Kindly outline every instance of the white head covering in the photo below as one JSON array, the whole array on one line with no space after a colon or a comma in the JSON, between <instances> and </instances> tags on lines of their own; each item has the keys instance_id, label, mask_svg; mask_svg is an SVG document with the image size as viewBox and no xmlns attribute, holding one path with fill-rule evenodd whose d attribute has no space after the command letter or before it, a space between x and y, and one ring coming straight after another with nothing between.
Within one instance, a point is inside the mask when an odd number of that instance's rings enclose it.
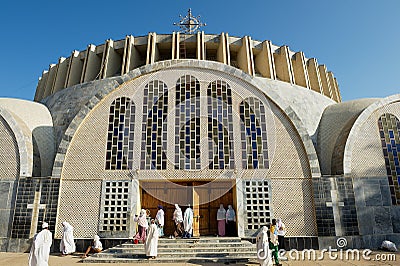
<instances>
[{"instance_id":1,"label":"white head covering","mask_svg":"<svg viewBox=\"0 0 400 266\"><path fill-rule=\"evenodd\" d=\"M140 212L140 215L138 216L144 216L142 215L146 216L146 210L142 209Z\"/></svg>"},{"instance_id":2,"label":"white head covering","mask_svg":"<svg viewBox=\"0 0 400 266\"><path fill-rule=\"evenodd\" d=\"M180 208L178 204L175 204L175 208L178 210L180 210Z\"/></svg>"},{"instance_id":3,"label":"white head covering","mask_svg":"<svg viewBox=\"0 0 400 266\"><path fill-rule=\"evenodd\" d=\"M101 238L97 235L94 236L94 241L99 241L100 239Z\"/></svg>"},{"instance_id":4,"label":"white head covering","mask_svg":"<svg viewBox=\"0 0 400 266\"><path fill-rule=\"evenodd\" d=\"M42 229L48 228L48 226L49 226L47 222L43 222L42 227Z\"/></svg>"},{"instance_id":5,"label":"white head covering","mask_svg":"<svg viewBox=\"0 0 400 266\"><path fill-rule=\"evenodd\" d=\"M63 221L65 222L62 222L64 232L73 231L73 226L68 223L69 222Z\"/></svg>"}]
</instances>

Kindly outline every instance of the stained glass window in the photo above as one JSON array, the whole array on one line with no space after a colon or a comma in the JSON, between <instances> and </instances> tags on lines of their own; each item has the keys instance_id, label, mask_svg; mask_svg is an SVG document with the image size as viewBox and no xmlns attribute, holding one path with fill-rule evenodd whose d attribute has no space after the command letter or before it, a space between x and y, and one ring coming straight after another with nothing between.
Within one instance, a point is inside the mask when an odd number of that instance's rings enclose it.
<instances>
[{"instance_id":1,"label":"stained glass window","mask_svg":"<svg viewBox=\"0 0 400 266\"><path fill-rule=\"evenodd\" d=\"M265 169L269 168L268 154L267 143L266 124L265 109L263 104L258 98L251 97L244 100L240 105L239 110L241 122L242 157L243 169Z\"/></svg>"},{"instance_id":2,"label":"stained glass window","mask_svg":"<svg viewBox=\"0 0 400 266\"><path fill-rule=\"evenodd\" d=\"M175 133L176 137L175 142L175 166L179 169L201 169L200 154L200 83L194 76L186 75L179 78L176 85L175 126Z\"/></svg>"},{"instance_id":3,"label":"stained glass window","mask_svg":"<svg viewBox=\"0 0 400 266\"><path fill-rule=\"evenodd\" d=\"M106 161L105 170L121 170L132 169L133 153L134 128L135 118L135 105L128 97L121 97L114 100L110 106L109 117L108 131L106 155Z\"/></svg>"},{"instance_id":4,"label":"stained glass window","mask_svg":"<svg viewBox=\"0 0 400 266\"><path fill-rule=\"evenodd\" d=\"M234 168L233 143L232 144L233 136L232 102L231 87L224 81L218 80L209 84L207 91L208 122L209 154L209 169L221 169Z\"/></svg>"},{"instance_id":5,"label":"stained glass window","mask_svg":"<svg viewBox=\"0 0 400 266\"><path fill-rule=\"evenodd\" d=\"M142 139L141 160L141 169L166 169L167 160L165 151L167 143L167 126L168 104L168 89L165 83L158 80L154 80L147 84L144 90L143 105Z\"/></svg>"},{"instance_id":6,"label":"stained glass window","mask_svg":"<svg viewBox=\"0 0 400 266\"><path fill-rule=\"evenodd\" d=\"M382 148L384 157L391 195L392 204L396 205L400 204L400 192L399 188L400 178L400 167L399 163L400 143L400 122L398 118L392 114L386 113L381 116L378 121L378 125L380 133Z\"/></svg>"}]
</instances>

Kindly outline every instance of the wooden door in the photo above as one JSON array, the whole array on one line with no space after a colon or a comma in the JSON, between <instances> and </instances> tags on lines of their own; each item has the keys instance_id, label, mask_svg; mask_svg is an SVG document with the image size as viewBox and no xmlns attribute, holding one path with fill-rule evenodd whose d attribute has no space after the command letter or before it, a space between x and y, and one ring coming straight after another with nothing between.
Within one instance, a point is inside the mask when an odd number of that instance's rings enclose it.
<instances>
[{"instance_id":1,"label":"wooden door","mask_svg":"<svg viewBox=\"0 0 400 266\"><path fill-rule=\"evenodd\" d=\"M200 217L198 223L198 230L200 235L217 235L217 212L220 204L223 204L226 209L229 204L233 205L233 195L232 182L214 182L206 184L198 182L193 188L195 192L192 194L196 194L198 198L198 210Z\"/></svg>"},{"instance_id":2,"label":"wooden door","mask_svg":"<svg viewBox=\"0 0 400 266\"><path fill-rule=\"evenodd\" d=\"M197 190L194 189L194 186L193 188L193 215L194 213L193 222L193 236L197 237L200 236L200 219L201 217L199 205L200 195Z\"/></svg>"},{"instance_id":3,"label":"wooden door","mask_svg":"<svg viewBox=\"0 0 400 266\"><path fill-rule=\"evenodd\" d=\"M165 220L164 231L165 236L173 235L175 228L174 223L172 219L175 208L174 204L178 204L184 212L188 204L192 204L192 190L190 186L186 186L186 184L177 184L169 182L142 182L141 185L141 208L144 209L149 210L151 214L151 218L154 218L157 212L157 206L162 205L164 209L165 216Z\"/></svg>"}]
</instances>

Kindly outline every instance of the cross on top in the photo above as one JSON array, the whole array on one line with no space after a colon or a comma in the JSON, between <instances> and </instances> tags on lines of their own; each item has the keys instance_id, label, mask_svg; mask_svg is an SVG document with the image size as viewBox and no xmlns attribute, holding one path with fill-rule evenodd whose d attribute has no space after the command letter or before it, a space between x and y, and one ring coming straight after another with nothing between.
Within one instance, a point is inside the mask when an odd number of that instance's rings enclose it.
<instances>
[{"instance_id":1,"label":"cross on top","mask_svg":"<svg viewBox=\"0 0 400 266\"><path fill-rule=\"evenodd\" d=\"M192 15L191 8L190 9L189 7L187 16L183 17L180 15L181 20L180 21L179 23L174 23L174 25L176 25L180 27L182 33L191 34L196 33L202 26L206 26L206 24L201 22L200 21L200 16L195 17Z\"/></svg>"}]
</instances>

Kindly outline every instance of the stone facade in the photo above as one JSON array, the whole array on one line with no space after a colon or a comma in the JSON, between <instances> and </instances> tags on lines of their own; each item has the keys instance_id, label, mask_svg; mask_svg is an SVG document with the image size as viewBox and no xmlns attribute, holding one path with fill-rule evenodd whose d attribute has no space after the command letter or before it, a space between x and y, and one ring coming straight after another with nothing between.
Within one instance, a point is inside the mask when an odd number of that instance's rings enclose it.
<instances>
[{"instance_id":1,"label":"stone facade","mask_svg":"<svg viewBox=\"0 0 400 266\"><path fill-rule=\"evenodd\" d=\"M114 42L110 40L99 46L90 45L87 50L73 53L69 58L62 58L41 77L35 96L36 103L11 99L0 99L0 157L4 163L0 165L0 251L27 251L30 245L29 239L39 230L42 221L48 221L56 239L61 237L61 221L68 220L75 228L75 236L80 244L98 234L110 245L135 234L135 226L131 219L143 206L144 184L202 183L219 181L233 184L228 189L233 196L229 199L237 212L237 234L244 238L253 238L262 225L269 223L272 218L282 218L288 228L287 245L293 248L335 247L338 236L346 237L349 247L375 248L385 239L400 243L400 209L398 205L400 168L397 153L400 149L400 95L379 99L363 99L342 104L336 80L325 66L319 66L316 59L308 59L300 52L291 52L286 46L278 47L268 42L253 41L250 37L236 38L224 33L220 35L158 35L151 33L144 37L128 37L124 40ZM184 44L189 44L186 53L179 53ZM226 195L222 192L214 201ZM214 127L212 118L219 121ZM205 200L199 193L197 200Z\"/></svg>"}]
</instances>

